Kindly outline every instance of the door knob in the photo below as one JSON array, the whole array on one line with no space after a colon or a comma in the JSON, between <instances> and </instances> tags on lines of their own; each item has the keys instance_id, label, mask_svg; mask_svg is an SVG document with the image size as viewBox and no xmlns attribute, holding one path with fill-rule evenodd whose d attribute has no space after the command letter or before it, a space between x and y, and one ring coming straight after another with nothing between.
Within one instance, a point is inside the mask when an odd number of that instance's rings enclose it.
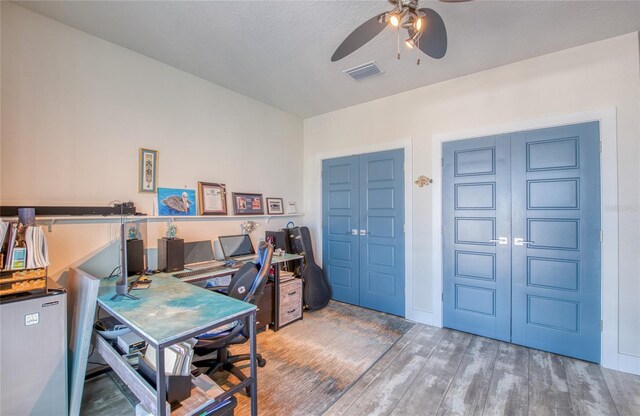
<instances>
[{"instance_id":1,"label":"door knob","mask_svg":"<svg viewBox=\"0 0 640 416\"><path fill-rule=\"evenodd\" d=\"M525 241L524 238L514 238L513 244L516 246L522 246L525 244L534 244L534 242L532 241Z\"/></svg>"},{"instance_id":2,"label":"door knob","mask_svg":"<svg viewBox=\"0 0 640 416\"><path fill-rule=\"evenodd\" d=\"M497 243L500 245L507 245L508 243L508 238L506 237L498 237L498 239L492 239L488 241L490 242Z\"/></svg>"}]
</instances>

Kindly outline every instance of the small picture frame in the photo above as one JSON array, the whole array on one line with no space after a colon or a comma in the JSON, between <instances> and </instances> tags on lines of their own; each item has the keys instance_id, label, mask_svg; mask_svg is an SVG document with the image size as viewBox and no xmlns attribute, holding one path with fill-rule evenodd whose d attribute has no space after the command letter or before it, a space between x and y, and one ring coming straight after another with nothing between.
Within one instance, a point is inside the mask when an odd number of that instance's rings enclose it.
<instances>
[{"instance_id":1,"label":"small picture frame","mask_svg":"<svg viewBox=\"0 0 640 416\"><path fill-rule=\"evenodd\" d=\"M283 203L283 199L281 198L274 198L266 197L267 214L271 215L273 214L277 215L280 214L284 214Z\"/></svg>"},{"instance_id":2,"label":"small picture frame","mask_svg":"<svg viewBox=\"0 0 640 416\"><path fill-rule=\"evenodd\" d=\"M263 197L262 194L238 193L232 193L234 211L234 215L264 215Z\"/></svg>"},{"instance_id":3,"label":"small picture frame","mask_svg":"<svg viewBox=\"0 0 640 416\"><path fill-rule=\"evenodd\" d=\"M218 183L198 182L199 215L227 215L226 192L226 188L225 184Z\"/></svg>"},{"instance_id":4,"label":"small picture frame","mask_svg":"<svg viewBox=\"0 0 640 416\"><path fill-rule=\"evenodd\" d=\"M158 159L158 151L148 149L140 148L139 155L139 193L157 193L157 181Z\"/></svg>"}]
</instances>

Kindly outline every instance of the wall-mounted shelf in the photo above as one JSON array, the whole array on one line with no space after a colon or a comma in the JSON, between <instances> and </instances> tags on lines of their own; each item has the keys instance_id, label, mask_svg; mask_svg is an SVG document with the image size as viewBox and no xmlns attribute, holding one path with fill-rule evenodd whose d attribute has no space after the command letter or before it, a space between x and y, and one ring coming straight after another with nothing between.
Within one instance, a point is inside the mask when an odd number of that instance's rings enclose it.
<instances>
[{"instance_id":1,"label":"wall-mounted shelf","mask_svg":"<svg viewBox=\"0 0 640 416\"><path fill-rule=\"evenodd\" d=\"M245 220L260 220L264 219L266 223L269 223L272 218L277 218L300 217L305 214L300 213L295 214L261 215L209 215L187 216L150 216L144 217L149 220L156 221L167 221L171 220L178 221L198 221L205 220L222 221Z\"/></svg>"},{"instance_id":2,"label":"wall-mounted shelf","mask_svg":"<svg viewBox=\"0 0 640 416\"><path fill-rule=\"evenodd\" d=\"M250 220L264 220L268 224L272 218L290 218L303 216L305 214L299 213L294 214L264 215L209 215L187 216L125 216L126 223L135 222L150 221L154 222L165 221L227 221ZM64 224L93 223L118 223L122 220L120 216L82 216L66 216L36 217L36 223L40 225L44 225L48 227L48 231L52 232L52 226L57 223ZM7 221L17 221L18 217L3 217L2 220Z\"/></svg>"}]
</instances>

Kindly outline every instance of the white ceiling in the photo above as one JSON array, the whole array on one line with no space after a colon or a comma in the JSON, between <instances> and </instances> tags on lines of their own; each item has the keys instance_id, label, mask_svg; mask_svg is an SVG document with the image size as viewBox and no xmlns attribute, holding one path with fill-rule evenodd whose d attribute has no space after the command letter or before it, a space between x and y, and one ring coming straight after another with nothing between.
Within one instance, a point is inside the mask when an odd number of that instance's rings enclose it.
<instances>
[{"instance_id":1,"label":"white ceiling","mask_svg":"<svg viewBox=\"0 0 640 416\"><path fill-rule=\"evenodd\" d=\"M431 7L443 17L448 31L449 47L444 59L436 60L420 54L421 65L416 65L417 52L402 50L402 60L396 60L396 34L388 28L362 48L340 61L332 63L330 57L341 42L353 29L374 15L390 9L391 5L385 1L298 1L170 1L166 2L130 1L17 1L19 5L212 82L299 116L308 117L468 74L594 41L640 30L640 1L496 1L480 0L464 3L449 3L421 0L420 7ZM357 83L341 71L374 60L386 73Z\"/></svg>"}]
</instances>

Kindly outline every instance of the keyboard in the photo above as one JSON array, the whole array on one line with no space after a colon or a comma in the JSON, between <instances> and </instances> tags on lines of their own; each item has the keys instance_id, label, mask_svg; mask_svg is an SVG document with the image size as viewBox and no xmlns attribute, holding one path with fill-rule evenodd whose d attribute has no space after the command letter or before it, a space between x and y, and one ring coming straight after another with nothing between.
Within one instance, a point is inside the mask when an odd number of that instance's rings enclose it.
<instances>
[{"instance_id":1,"label":"keyboard","mask_svg":"<svg viewBox=\"0 0 640 416\"><path fill-rule=\"evenodd\" d=\"M211 273L225 269L228 269L229 267L223 264L224 265L202 268L173 274L173 276L179 278L183 278L206 274Z\"/></svg>"}]
</instances>

